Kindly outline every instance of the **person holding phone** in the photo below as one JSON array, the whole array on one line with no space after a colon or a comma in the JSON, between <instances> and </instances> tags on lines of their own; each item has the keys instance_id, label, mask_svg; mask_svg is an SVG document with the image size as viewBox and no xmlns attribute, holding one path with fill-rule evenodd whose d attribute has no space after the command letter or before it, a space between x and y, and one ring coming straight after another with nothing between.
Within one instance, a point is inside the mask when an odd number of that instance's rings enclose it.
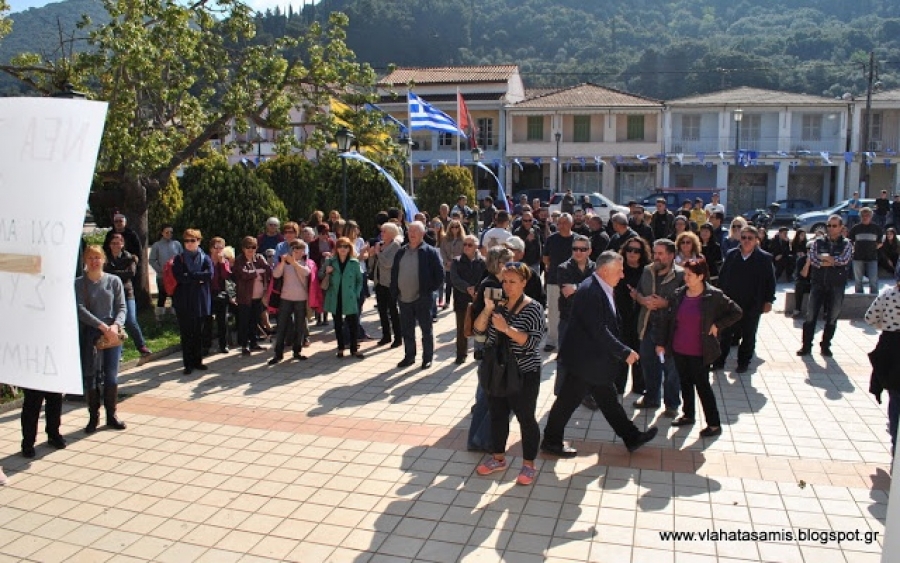
<instances>
[{"instance_id":1,"label":"person holding phone","mask_svg":"<svg viewBox=\"0 0 900 563\"><path fill-rule=\"evenodd\" d=\"M293 326L293 358L300 361L308 358L301 353L304 340L308 332L306 312L309 290L310 275L314 266L307 256L307 246L305 242L295 239L290 242L290 252L282 255L272 274L274 278L283 278L281 298L278 310L276 339L273 358L269 360L268 365L274 365L283 360L283 355L288 328Z\"/></svg>"}]
</instances>

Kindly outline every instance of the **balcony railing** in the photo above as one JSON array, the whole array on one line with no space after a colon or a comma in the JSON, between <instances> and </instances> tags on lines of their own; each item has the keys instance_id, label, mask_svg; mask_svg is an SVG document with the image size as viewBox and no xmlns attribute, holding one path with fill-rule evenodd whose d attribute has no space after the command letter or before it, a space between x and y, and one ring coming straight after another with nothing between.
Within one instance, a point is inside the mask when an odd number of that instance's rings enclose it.
<instances>
[{"instance_id":1,"label":"balcony railing","mask_svg":"<svg viewBox=\"0 0 900 563\"><path fill-rule=\"evenodd\" d=\"M739 146L741 150L756 151L766 153L775 153L781 150L788 153L795 153L803 151L814 153L825 151L833 153L843 152L844 140L836 137L822 139L815 141L791 138L788 142L787 147L780 143L781 139L777 137L745 137L741 135ZM729 152L735 150L735 137L732 135L727 138L713 137L702 137L698 139L673 139L668 150L673 153L682 153L688 155L699 153L714 154L720 152Z\"/></svg>"}]
</instances>

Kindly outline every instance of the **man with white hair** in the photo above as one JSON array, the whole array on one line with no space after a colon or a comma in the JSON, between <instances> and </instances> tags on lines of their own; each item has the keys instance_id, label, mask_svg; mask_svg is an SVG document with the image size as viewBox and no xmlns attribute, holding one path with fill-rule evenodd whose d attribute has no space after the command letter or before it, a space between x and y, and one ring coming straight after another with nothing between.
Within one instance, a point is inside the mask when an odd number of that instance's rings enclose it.
<instances>
[{"instance_id":1,"label":"man with white hair","mask_svg":"<svg viewBox=\"0 0 900 563\"><path fill-rule=\"evenodd\" d=\"M399 306L402 338L404 346L404 357L397 367L402 368L414 365L416 356L415 327L417 323L422 333L422 347L423 355L421 369L429 369L432 364L434 348L433 323L431 312L432 302L432 293L441 288L444 280L444 268L438 250L424 242L425 225L417 220L408 225L408 243L401 248L394 257L394 263L391 273L391 293L396 296Z\"/></svg>"}]
</instances>

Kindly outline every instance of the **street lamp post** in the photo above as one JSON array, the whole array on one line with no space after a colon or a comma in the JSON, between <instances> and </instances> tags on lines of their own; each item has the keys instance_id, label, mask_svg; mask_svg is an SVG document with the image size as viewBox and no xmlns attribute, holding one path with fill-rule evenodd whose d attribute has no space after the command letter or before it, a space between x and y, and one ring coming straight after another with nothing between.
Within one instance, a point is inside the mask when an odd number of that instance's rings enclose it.
<instances>
[{"instance_id":1,"label":"street lamp post","mask_svg":"<svg viewBox=\"0 0 900 563\"><path fill-rule=\"evenodd\" d=\"M345 220L348 218L347 195L347 167L346 158L343 154L349 151L355 137L351 131L343 125L336 133L336 143L341 154L340 156L342 164L342 216Z\"/></svg>"},{"instance_id":2,"label":"street lamp post","mask_svg":"<svg viewBox=\"0 0 900 563\"><path fill-rule=\"evenodd\" d=\"M740 128L743 115L743 110L739 108L734 110L733 114L733 118L736 126L735 139L735 165L738 166L740 165Z\"/></svg>"},{"instance_id":3,"label":"street lamp post","mask_svg":"<svg viewBox=\"0 0 900 563\"><path fill-rule=\"evenodd\" d=\"M882 85L881 81L877 79L874 56L874 52L870 52L870 56L868 66L867 91L865 111L865 124L863 140L864 142L863 153L872 151L872 138L873 118L871 108L873 91L877 91L881 89ZM864 189L860 190L863 198L867 196L869 187L869 169L867 156L863 156L863 179Z\"/></svg>"},{"instance_id":4,"label":"street lamp post","mask_svg":"<svg viewBox=\"0 0 900 563\"><path fill-rule=\"evenodd\" d=\"M560 144L562 136L562 132L555 132L556 148L556 192L560 192L561 171L560 158Z\"/></svg>"},{"instance_id":5,"label":"street lamp post","mask_svg":"<svg viewBox=\"0 0 900 563\"><path fill-rule=\"evenodd\" d=\"M416 142L408 136L404 134L397 140L402 150L408 168L408 172L410 196L412 196L414 192L413 178L413 174L412 151Z\"/></svg>"},{"instance_id":6,"label":"street lamp post","mask_svg":"<svg viewBox=\"0 0 900 563\"><path fill-rule=\"evenodd\" d=\"M479 185L478 164L480 161L483 154L482 150L478 147L473 147L471 150L471 155L474 163L473 170L475 177L476 196L475 200L473 234L478 237L479 231L479 213L478 200L479 202L478 193Z\"/></svg>"}]
</instances>

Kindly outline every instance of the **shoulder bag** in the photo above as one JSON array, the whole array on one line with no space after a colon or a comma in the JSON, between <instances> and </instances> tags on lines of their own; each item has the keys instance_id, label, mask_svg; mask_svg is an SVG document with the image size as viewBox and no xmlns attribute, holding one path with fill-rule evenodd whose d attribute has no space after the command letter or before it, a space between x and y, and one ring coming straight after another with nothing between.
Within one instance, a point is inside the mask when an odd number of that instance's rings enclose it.
<instances>
[{"instance_id":1,"label":"shoulder bag","mask_svg":"<svg viewBox=\"0 0 900 563\"><path fill-rule=\"evenodd\" d=\"M509 337L504 334L497 333L497 341L484 347L483 358L478 370L479 383L487 395L491 397L508 397L516 395L522 390L523 385L522 376ZM507 320L514 315L511 311L515 311L521 304L524 298L524 294L510 310L499 309Z\"/></svg>"},{"instance_id":2,"label":"shoulder bag","mask_svg":"<svg viewBox=\"0 0 900 563\"><path fill-rule=\"evenodd\" d=\"M328 290L330 286L330 284L332 273L326 273L324 277L321 279L319 284L322 291L324 292ZM327 259L329 260L323 263L323 268L327 268L327 266L331 264L331 259Z\"/></svg>"}]
</instances>

